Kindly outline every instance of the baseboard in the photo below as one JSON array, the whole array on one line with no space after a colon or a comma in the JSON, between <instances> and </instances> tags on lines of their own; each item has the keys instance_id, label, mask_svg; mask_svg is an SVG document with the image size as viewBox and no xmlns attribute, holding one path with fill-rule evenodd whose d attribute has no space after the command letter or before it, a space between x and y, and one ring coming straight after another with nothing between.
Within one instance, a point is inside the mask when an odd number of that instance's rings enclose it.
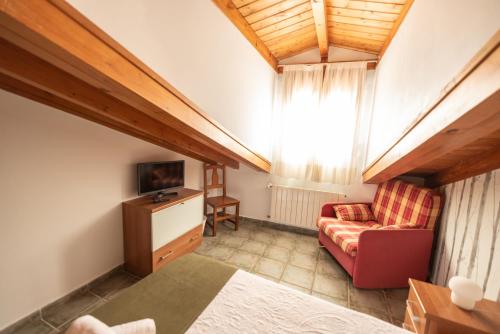
<instances>
[{"instance_id":1,"label":"baseboard","mask_svg":"<svg viewBox=\"0 0 500 334\"><path fill-rule=\"evenodd\" d=\"M251 223L270 228L283 231L291 232L299 234L317 237L318 235L318 231L301 227L283 224L278 223L265 220L261 220L248 217L240 216L240 222L246 222Z\"/></svg>"},{"instance_id":2,"label":"baseboard","mask_svg":"<svg viewBox=\"0 0 500 334\"><path fill-rule=\"evenodd\" d=\"M78 288L73 290L65 295L47 304L15 322L0 330L2 334L16 333L20 327L21 327L27 322L32 321L36 319L43 319L42 314L42 310L55 304L62 303L70 299L74 296L78 294L89 290L90 286L100 282L101 281L106 279L115 272L124 270L123 263L83 285ZM130 276L135 276L133 275L127 272ZM48 323L44 321L44 322L51 327Z\"/></svg>"}]
</instances>

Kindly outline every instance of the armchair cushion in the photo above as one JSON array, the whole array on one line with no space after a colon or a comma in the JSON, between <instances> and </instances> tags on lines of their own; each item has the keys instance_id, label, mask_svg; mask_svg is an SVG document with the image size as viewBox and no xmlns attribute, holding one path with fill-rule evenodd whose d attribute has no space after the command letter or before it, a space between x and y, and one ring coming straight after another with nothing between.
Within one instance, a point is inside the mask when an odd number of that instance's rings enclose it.
<instances>
[{"instance_id":1,"label":"armchair cushion","mask_svg":"<svg viewBox=\"0 0 500 334\"><path fill-rule=\"evenodd\" d=\"M337 218L338 218L344 221L372 221L376 220L376 219L372 212L367 204L342 204L338 205L334 205L334 210L336 214Z\"/></svg>"},{"instance_id":2,"label":"armchair cushion","mask_svg":"<svg viewBox=\"0 0 500 334\"><path fill-rule=\"evenodd\" d=\"M417 187L417 186L397 180L392 180L379 185L374 201L372 205L372 210L378 222L384 226L406 224L429 229L433 229L440 210L441 202L441 197L430 189Z\"/></svg>"},{"instance_id":3,"label":"armchair cushion","mask_svg":"<svg viewBox=\"0 0 500 334\"><path fill-rule=\"evenodd\" d=\"M354 257L357 253L359 236L362 231L372 229L376 229L381 226L375 221L360 222L352 221L345 221L333 218L322 217L318 219L318 227L336 244L347 254Z\"/></svg>"},{"instance_id":4,"label":"armchair cushion","mask_svg":"<svg viewBox=\"0 0 500 334\"><path fill-rule=\"evenodd\" d=\"M415 225L405 224L394 224L396 225L392 225L384 226L380 227L379 230L393 230L410 229L417 229L421 228Z\"/></svg>"}]
</instances>

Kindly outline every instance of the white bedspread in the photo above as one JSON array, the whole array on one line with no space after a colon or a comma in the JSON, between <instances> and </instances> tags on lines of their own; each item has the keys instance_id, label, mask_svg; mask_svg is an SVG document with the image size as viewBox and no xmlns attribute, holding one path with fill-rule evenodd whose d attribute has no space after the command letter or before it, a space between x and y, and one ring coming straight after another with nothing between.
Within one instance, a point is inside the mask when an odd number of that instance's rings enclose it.
<instances>
[{"instance_id":1,"label":"white bedspread","mask_svg":"<svg viewBox=\"0 0 500 334\"><path fill-rule=\"evenodd\" d=\"M328 302L240 270L238 270L187 331L189 333L319 333L410 333L405 330L378 319Z\"/></svg>"}]
</instances>

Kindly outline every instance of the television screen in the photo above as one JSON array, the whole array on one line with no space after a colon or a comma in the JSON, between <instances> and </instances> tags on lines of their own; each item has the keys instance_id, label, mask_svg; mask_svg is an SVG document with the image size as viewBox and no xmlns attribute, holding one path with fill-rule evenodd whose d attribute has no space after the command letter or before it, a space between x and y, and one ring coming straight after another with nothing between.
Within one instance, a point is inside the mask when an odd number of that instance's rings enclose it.
<instances>
[{"instance_id":1,"label":"television screen","mask_svg":"<svg viewBox=\"0 0 500 334\"><path fill-rule=\"evenodd\" d=\"M138 194L140 195L155 192L157 192L171 188L182 187L184 186L184 161L173 161L171 162L163 162L141 163L137 165L138 175Z\"/></svg>"}]
</instances>

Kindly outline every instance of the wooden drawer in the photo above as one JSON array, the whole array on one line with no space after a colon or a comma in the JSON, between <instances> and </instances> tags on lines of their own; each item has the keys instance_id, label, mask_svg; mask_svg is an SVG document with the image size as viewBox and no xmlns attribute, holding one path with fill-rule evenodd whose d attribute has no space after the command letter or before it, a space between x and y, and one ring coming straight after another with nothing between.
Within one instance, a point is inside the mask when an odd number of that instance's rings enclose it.
<instances>
[{"instance_id":1,"label":"wooden drawer","mask_svg":"<svg viewBox=\"0 0 500 334\"><path fill-rule=\"evenodd\" d=\"M152 272L156 271L164 265L170 262L176 258L182 255L192 251L200 245L202 241L202 224L194 228L173 241L161 247L157 250L153 252L152 261Z\"/></svg>"},{"instance_id":2,"label":"wooden drawer","mask_svg":"<svg viewBox=\"0 0 500 334\"><path fill-rule=\"evenodd\" d=\"M421 306L419 302L415 292L411 286L410 287L409 294L408 298L406 302L407 306L405 314L404 328L412 331L419 334L423 334L425 331L426 320L424 311Z\"/></svg>"}]
</instances>

